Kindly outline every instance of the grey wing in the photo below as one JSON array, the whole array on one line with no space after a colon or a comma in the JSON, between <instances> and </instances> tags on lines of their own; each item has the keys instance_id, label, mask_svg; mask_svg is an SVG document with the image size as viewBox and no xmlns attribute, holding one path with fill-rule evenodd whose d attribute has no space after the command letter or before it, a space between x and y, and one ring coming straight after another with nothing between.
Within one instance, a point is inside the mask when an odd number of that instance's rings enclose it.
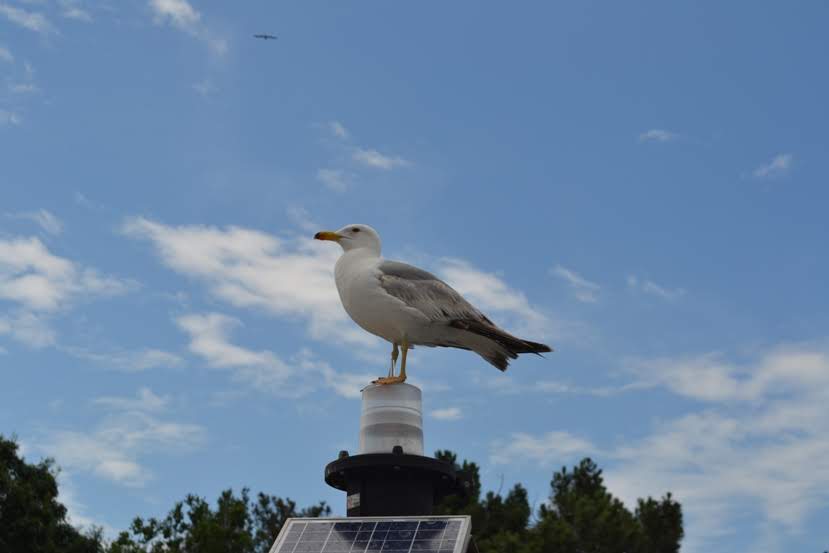
<instances>
[{"instance_id":1,"label":"grey wing","mask_svg":"<svg viewBox=\"0 0 829 553\"><path fill-rule=\"evenodd\" d=\"M442 322L447 323L458 320L482 321L492 325L492 322L447 284L431 273L404 263L393 261L383 261L378 268L380 272L379 278L381 286L388 294L400 300L410 307L416 309L425 315L430 321L438 323Z\"/></svg>"}]
</instances>

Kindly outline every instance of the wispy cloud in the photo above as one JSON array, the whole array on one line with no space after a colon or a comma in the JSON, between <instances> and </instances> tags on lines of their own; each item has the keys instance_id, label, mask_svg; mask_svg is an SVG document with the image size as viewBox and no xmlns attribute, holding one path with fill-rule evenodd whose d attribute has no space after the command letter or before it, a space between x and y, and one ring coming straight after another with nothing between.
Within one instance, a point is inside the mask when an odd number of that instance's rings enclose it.
<instances>
[{"instance_id":1,"label":"wispy cloud","mask_svg":"<svg viewBox=\"0 0 829 553\"><path fill-rule=\"evenodd\" d=\"M88 360L111 369L133 372L138 372L158 368L171 368L180 367L185 364L181 356L170 352L152 348L145 348L133 351L97 352L75 347L67 347L63 350L77 358Z\"/></svg>"},{"instance_id":2,"label":"wispy cloud","mask_svg":"<svg viewBox=\"0 0 829 553\"><path fill-rule=\"evenodd\" d=\"M199 447L205 442L206 430L198 425L162 419L156 413L165 409L169 399L157 395L148 388L141 388L135 398L107 397L96 398L93 403L110 411L94 430L60 430L49 432L39 445L39 449L60 460L61 466L71 471L89 472L99 477L130 487L143 487L154 475L141 463L142 458L160 453L168 454L186 452Z\"/></svg>"},{"instance_id":3,"label":"wispy cloud","mask_svg":"<svg viewBox=\"0 0 829 553\"><path fill-rule=\"evenodd\" d=\"M568 460L578 457L592 454L596 451L596 447L586 440L564 431L553 431L537 437L526 433L513 433L508 441L494 441L491 450L490 459L493 464L513 464L519 461L532 461L545 466L554 466Z\"/></svg>"},{"instance_id":4,"label":"wispy cloud","mask_svg":"<svg viewBox=\"0 0 829 553\"><path fill-rule=\"evenodd\" d=\"M317 179L321 181L328 188L337 192L344 192L348 186L344 170L319 168L317 172Z\"/></svg>"},{"instance_id":5,"label":"wispy cloud","mask_svg":"<svg viewBox=\"0 0 829 553\"><path fill-rule=\"evenodd\" d=\"M200 96L207 97L213 95L217 90L210 80L206 79L205 80L195 83L192 86L193 90L197 92Z\"/></svg>"},{"instance_id":6,"label":"wispy cloud","mask_svg":"<svg viewBox=\"0 0 829 553\"><path fill-rule=\"evenodd\" d=\"M22 118L16 112L0 109L0 126L16 126L22 124Z\"/></svg>"},{"instance_id":7,"label":"wispy cloud","mask_svg":"<svg viewBox=\"0 0 829 553\"><path fill-rule=\"evenodd\" d=\"M73 199L76 205L83 207L83 208L95 211L104 211L108 209L105 205L94 201L89 198L80 191L75 191L73 195Z\"/></svg>"},{"instance_id":8,"label":"wispy cloud","mask_svg":"<svg viewBox=\"0 0 829 553\"><path fill-rule=\"evenodd\" d=\"M55 333L49 323L49 317L23 309L18 309L6 314L0 315L0 336L5 334L26 345L35 348L43 348L54 344L56 339Z\"/></svg>"},{"instance_id":9,"label":"wispy cloud","mask_svg":"<svg viewBox=\"0 0 829 553\"><path fill-rule=\"evenodd\" d=\"M349 137L349 133L343 124L338 121L329 121L329 129L332 135L336 137L341 139L345 139Z\"/></svg>"},{"instance_id":10,"label":"wispy cloud","mask_svg":"<svg viewBox=\"0 0 829 553\"><path fill-rule=\"evenodd\" d=\"M4 3L0 3L0 15L4 16L11 22L23 28L42 34L47 34L56 32L55 28L44 15L36 12L32 12Z\"/></svg>"},{"instance_id":11,"label":"wispy cloud","mask_svg":"<svg viewBox=\"0 0 829 553\"><path fill-rule=\"evenodd\" d=\"M59 3L62 9L62 15L66 18L87 23L91 23L93 19L90 13L81 7L76 0L59 0Z\"/></svg>"},{"instance_id":12,"label":"wispy cloud","mask_svg":"<svg viewBox=\"0 0 829 553\"><path fill-rule=\"evenodd\" d=\"M405 167L410 165L410 162L398 156L388 156L381 153L374 149L370 149L356 148L351 156L353 160L367 167L384 170L390 170L397 167Z\"/></svg>"},{"instance_id":13,"label":"wispy cloud","mask_svg":"<svg viewBox=\"0 0 829 553\"><path fill-rule=\"evenodd\" d=\"M122 411L158 412L164 410L170 402L169 396L157 396L151 389L146 387L141 387L134 398L126 397L119 397L107 396L96 398L92 401L96 405Z\"/></svg>"},{"instance_id":14,"label":"wispy cloud","mask_svg":"<svg viewBox=\"0 0 829 553\"><path fill-rule=\"evenodd\" d=\"M753 176L757 178L772 178L780 176L788 172L793 162L793 155L789 153L784 153L776 156L769 162L758 167L753 172Z\"/></svg>"},{"instance_id":15,"label":"wispy cloud","mask_svg":"<svg viewBox=\"0 0 829 553\"><path fill-rule=\"evenodd\" d=\"M639 142L668 142L677 139L679 135L673 132L662 129L651 129L639 134Z\"/></svg>"},{"instance_id":16,"label":"wispy cloud","mask_svg":"<svg viewBox=\"0 0 829 553\"><path fill-rule=\"evenodd\" d=\"M0 46L0 61L10 63L14 63L14 57L10 51L6 47Z\"/></svg>"},{"instance_id":17,"label":"wispy cloud","mask_svg":"<svg viewBox=\"0 0 829 553\"><path fill-rule=\"evenodd\" d=\"M562 380L547 379L524 383L520 383L514 378L504 374L488 374L483 377L477 375L473 377L474 383L479 386L495 393L512 395L516 394L569 395L604 397L608 397L643 389L653 387L652 383L641 381L630 382L617 385L591 386L585 386L575 385Z\"/></svg>"},{"instance_id":18,"label":"wispy cloud","mask_svg":"<svg viewBox=\"0 0 829 553\"><path fill-rule=\"evenodd\" d=\"M227 52L227 44L226 40L215 37L202 21L202 15L186 0L149 0L149 4L154 14L154 19L157 24L168 24L184 32L205 42L215 54L222 55Z\"/></svg>"},{"instance_id":19,"label":"wispy cloud","mask_svg":"<svg viewBox=\"0 0 829 553\"><path fill-rule=\"evenodd\" d=\"M5 216L12 218L30 220L42 228L46 232L52 235L58 235L62 233L63 229L63 225L60 219L50 212L44 209L30 212L9 213Z\"/></svg>"},{"instance_id":20,"label":"wispy cloud","mask_svg":"<svg viewBox=\"0 0 829 553\"><path fill-rule=\"evenodd\" d=\"M351 398L359 397L361 389L373 379L370 375L341 373L334 370L328 364L316 359L309 351L303 350L287 361L270 350L252 350L230 342L230 331L243 323L237 319L216 313L201 314L192 314L180 317L176 321L180 328L190 336L189 350L204 360L209 367L231 371L235 379L255 389L279 396L296 397L309 393L322 385L331 389L341 396Z\"/></svg>"},{"instance_id":21,"label":"wispy cloud","mask_svg":"<svg viewBox=\"0 0 829 553\"><path fill-rule=\"evenodd\" d=\"M586 279L574 271L566 268L560 265L556 265L551 271L553 275L558 277L568 283L572 289L575 296L579 301L587 303L596 303L598 300L598 294L600 290L599 285Z\"/></svg>"},{"instance_id":22,"label":"wispy cloud","mask_svg":"<svg viewBox=\"0 0 829 553\"><path fill-rule=\"evenodd\" d=\"M40 89L34 81L35 74L35 70L31 63L26 60L23 65L24 71L22 80L16 82L12 80L7 81L7 87L9 92L16 95L23 95L36 93L40 91Z\"/></svg>"},{"instance_id":23,"label":"wispy cloud","mask_svg":"<svg viewBox=\"0 0 829 553\"><path fill-rule=\"evenodd\" d=\"M322 228L312 217L309 211L303 207L298 205L294 205L287 208L286 212L290 220L298 227L302 230L310 234L314 233Z\"/></svg>"},{"instance_id":24,"label":"wispy cloud","mask_svg":"<svg viewBox=\"0 0 829 553\"><path fill-rule=\"evenodd\" d=\"M682 288L675 288L671 289L658 284L649 279L642 279L635 275L629 275L627 278L627 284L630 289L652 295L667 301L673 301L678 299L686 294L686 290Z\"/></svg>"},{"instance_id":25,"label":"wispy cloud","mask_svg":"<svg viewBox=\"0 0 829 553\"><path fill-rule=\"evenodd\" d=\"M437 409L430 412L430 416L435 419L440 420L450 421L459 420L462 418L462 410L458 407L446 407L448 408Z\"/></svg>"},{"instance_id":26,"label":"wispy cloud","mask_svg":"<svg viewBox=\"0 0 829 553\"><path fill-rule=\"evenodd\" d=\"M38 87L32 83L13 83L9 85L9 91L15 94L31 94L39 91Z\"/></svg>"}]
</instances>

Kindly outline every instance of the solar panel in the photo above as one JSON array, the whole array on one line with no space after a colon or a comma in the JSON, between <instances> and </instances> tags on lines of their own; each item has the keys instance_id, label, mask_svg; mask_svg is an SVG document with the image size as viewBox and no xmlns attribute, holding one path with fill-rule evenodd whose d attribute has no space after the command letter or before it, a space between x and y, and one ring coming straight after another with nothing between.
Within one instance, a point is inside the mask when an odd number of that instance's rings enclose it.
<instances>
[{"instance_id":1,"label":"solar panel","mask_svg":"<svg viewBox=\"0 0 829 553\"><path fill-rule=\"evenodd\" d=\"M470 516L429 516L425 517L363 517L341 518L292 518L287 520L269 553L465 553L470 534Z\"/></svg>"}]
</instances>

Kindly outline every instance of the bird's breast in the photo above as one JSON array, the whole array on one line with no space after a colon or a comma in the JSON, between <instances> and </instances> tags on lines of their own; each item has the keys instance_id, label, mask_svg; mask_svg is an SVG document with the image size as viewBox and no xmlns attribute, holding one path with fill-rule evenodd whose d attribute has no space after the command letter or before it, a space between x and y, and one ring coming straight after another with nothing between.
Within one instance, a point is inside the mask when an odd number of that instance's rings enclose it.
<instances>
[{"instance_id":1,"label":"bird's breast","mask_svg":"<svg viewBox=\"0 0 829 553\"><path fill-rule=\"evenodd\" d=\"M367 331L390 341L399 341L401 332L400 325L396 323L395 312L399 310L395 304L395 300L386 294L380 286L377 267L378 259L348 259L346 254L340 258L335 268L335 281L343 306L350 317L360 326Z\"/></svg>"}]
</instances>

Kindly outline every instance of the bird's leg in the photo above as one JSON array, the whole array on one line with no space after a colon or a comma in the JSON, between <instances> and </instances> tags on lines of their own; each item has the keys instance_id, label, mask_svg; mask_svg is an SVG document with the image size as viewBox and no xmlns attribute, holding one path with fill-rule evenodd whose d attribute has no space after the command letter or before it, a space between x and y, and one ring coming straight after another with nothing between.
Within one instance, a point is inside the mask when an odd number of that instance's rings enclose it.
<instances>
[{"instance_id":1,"label":"bird's leg","mask_svg":"<svg viewBox=\"0 0 829 553\"><path fill-rule=\"evenodd\" d=\"M391 364L389 372L388 377L394 377L394 371L399 354L399 349L397 343L393 343L393 347L391 353Z\"/></svg>"},{"instance_id":2,"label":"bird's leg","mask_svg":"<svg viewBox=\"0 0 829 553\"><path fill-rule=\"evenodd\" d=\"M400 345L402 349L402 359L400 373L398 376L392 376L392 372L389 377L382 377L372 382L375 384L382 385L402 383L406 380L405 368L408 346L408 341L404 339ZM392 352L393 363L392 368L396 362L398 350L397 344L394 344L394 348Z\"/></svg>"},{"instance_id":3,"label":"bird's leg","mask_svg":"<svg viewBox=\"0 0 829 553\"><path fill-rule=\"evenodd\" d=\"M400 382L406 382L406 355L409 351L409 340L403 340L403 359L400 360Z\"/></svg>"}]
</instances>

